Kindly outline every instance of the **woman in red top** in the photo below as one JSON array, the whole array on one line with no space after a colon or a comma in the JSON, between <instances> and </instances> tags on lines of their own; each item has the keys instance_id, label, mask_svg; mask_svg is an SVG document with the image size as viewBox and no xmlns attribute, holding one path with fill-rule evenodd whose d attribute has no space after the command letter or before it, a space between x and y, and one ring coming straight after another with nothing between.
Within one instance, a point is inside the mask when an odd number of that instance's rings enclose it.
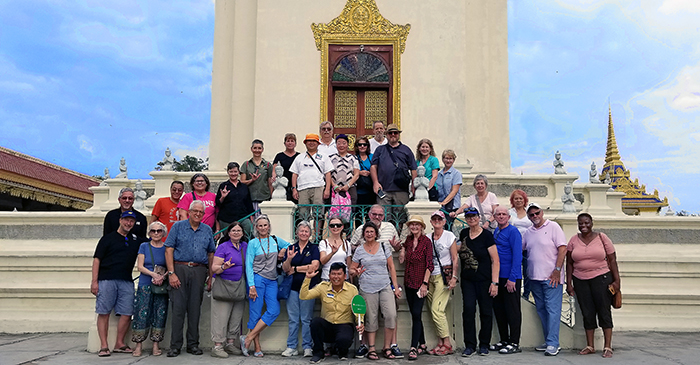
<instances>
[{"instance_id":1,"label":"woman in red top","mask_svg":"<svg viewBox=\"0 0 700 365\"><path fill-rule=\"evenodd\" d=\"M594 341L594 334L598 324L603 328L604 344L603 357L608 358L613 357L613 351L611 346L612 330L613 326L611 308L612 294L607 287L612 286L616 291L620 291L620 279L615 250L612 242L605 234L593 231L592 217L587 213L580 213L577 219L580 233L570 238L567 247L566 273L567 293L571 296L575 295L580 305L587 342L587 346L580 351L579 355L595 354Z\"/></svg>"},{"instance_id":2,"label":"woman in red top","mask_svg":"<svg viewBox=\"0 0 700 365\"><path fill-rule=\"evenodd\" d=\"M412 319L412 325L411 348L409 352L409 360L416 360L419 355L427 352L427 348L421 316L424 302L428 291L428 283L431 274L434 268L433 263L433 252L431 240L423 233L426 226L421 216L412 216L407 222L410 233L401 247L401 254L405 256L405 272L404 276L407 301Z\"/></svg>"}]
</instances>

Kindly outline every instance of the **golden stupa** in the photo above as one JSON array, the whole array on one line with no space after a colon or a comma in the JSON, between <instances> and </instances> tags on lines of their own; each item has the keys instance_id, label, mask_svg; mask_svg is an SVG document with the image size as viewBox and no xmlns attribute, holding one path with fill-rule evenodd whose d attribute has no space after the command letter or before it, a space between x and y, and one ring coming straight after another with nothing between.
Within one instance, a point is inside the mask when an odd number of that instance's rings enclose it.
<instances>
[{"instance_id":1,"label":"golden stupa","mask_svg":"<svg viewBox=\"0 0 700 365\"><path fill-rule=\"evenodd\" d=\"M645 184L640 185L637 178L633 181L630 180L630 171L626 169L621 159L617 145L614 130L611 109L609 106L608 134L605 163L599 176L600 181L604 182L609 179L609 183L615 190L626 194L622 199L622 208L625 213L631 215L637 215L645 213L658 213L662 207L668 206L668 200L665 196L663 200L660 200L658 190L655 189L653 194L647 194Z\"/></svg>"}]
</instances>

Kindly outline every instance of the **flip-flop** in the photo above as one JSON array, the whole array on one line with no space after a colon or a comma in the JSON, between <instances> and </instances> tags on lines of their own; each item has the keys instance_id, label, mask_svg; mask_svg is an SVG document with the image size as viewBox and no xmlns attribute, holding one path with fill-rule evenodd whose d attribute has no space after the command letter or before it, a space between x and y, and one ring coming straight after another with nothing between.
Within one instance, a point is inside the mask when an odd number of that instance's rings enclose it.
<instances>
[{"instance_id":1,"label":"flip-flop","mask_svg":"<svg viewBox=\"0 0 700 365\"><path fill-rule=\"evenodd\" d=\"M579 351L579 355L584 355L593 354L596 352L593 346L587 346L585 347Z\"/></svg>"},{"instance_id":2,"label":"flip-flop","mask_svg":"<svg viewBox=\"0 0 700 365\"><path fill-rule=\"evenodd\" d=\"M107 357L111 356L111 354L109 348L101 348L98 352L98 357Z\"/></svg>"},{"instance_id":3,"label":"flip-flop","mask_svg":"<svg viewBox=\"0 0 700 365\"><path fill-rule=\"evenodd\" d=\"M162 350L158 350L156 351L152 351L152 355L154 356L158 356L162 355Z\"/></svg>"},{"instance_id":4,"label":"flip-flop","mask_svg":"<svg viewBox=\"0 0 700 365\"><path fill-rule=\"evenodd\" d=\"M255 352L253 356L256 357L264 357L264 353L262 351L258 351L256 352Z\"/></svg>"},{"instance_id":5,"label":"flip-flop","mask_svg":"<svg viewBox=\"0 0 700 365\"><path fill-rule=\"evenodd\" d=\"M129 346L125 345L126 346L121 346L123 347L113 349L112 352L117 353L133 353L133 351Z\"/></svg>"},{"instance_id":6,"label":"flip-flop","mask_svg":"<svg viewBox=\"0 0 700 365\"><path fill-rule=\"evenodd\" d=\"M612 358L613 356L613 352L612 348L608 348L606 347L603 352L602 355L603 358Z\"/></svg>"},{"instance_id":7,"label":"flip-flop","mask_svg":"<svg viewBox=\"0 0 700 365\"><path fill-rule=\"evenodd\" d=\"M239 337L240 342L240 346L242 351L243 356L247 357L250 356L248 350L248 348L246 348L245 343L246 336L244 335L243 335Z\"/></svg>"}]
</instances>

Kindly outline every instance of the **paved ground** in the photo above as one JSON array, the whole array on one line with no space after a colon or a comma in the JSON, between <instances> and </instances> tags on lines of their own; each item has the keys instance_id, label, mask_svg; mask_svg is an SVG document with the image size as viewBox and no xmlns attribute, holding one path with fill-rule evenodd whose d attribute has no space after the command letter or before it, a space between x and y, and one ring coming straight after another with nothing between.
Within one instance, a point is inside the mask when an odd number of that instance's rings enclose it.
<instances>
[{"instance_id":1,"label":"paved ground","mask_svg":"<svg viewBox=\"0 0 700 365\"><path fill-rule=\"evenodd\" d=\"M698 333L673 333L627 332L614 335L615 357L609 360L600 358L600 350L594 355L581 356L570 350L564 350L555 358L546 357L532 350L525 350L520 354L506 355L494 354L484 357L474 356L470 358L463 358L456 355L444 357L422 356L414 363L427 364L508 364L512 363L527 364L600 364L604 363L619 364L700 364L700 348L697 344ZM100 358L86 351L87 333L54 333L50 334L9 335L0 333L0 365L13 364L38 364L42 365L59 364L165 364L172 365L189 364L195 362L213 364L242 364L251 365L275 363L280 364L308 364L308 358L283 358L277 354L268 354L262 359L236 356L225 359L212 358L207 350L203 356L195 356L185 353L176 358L167 358L164 354L158 357L147 355L138 358L125 354L114 354L110 357ZM379 360L376 364L408 363L408 360ZM358 360L352 359L341 364L370 364L370 360ZM324 364L341 363L337 358L327 359Z\"/></svg>"}]
</instances>

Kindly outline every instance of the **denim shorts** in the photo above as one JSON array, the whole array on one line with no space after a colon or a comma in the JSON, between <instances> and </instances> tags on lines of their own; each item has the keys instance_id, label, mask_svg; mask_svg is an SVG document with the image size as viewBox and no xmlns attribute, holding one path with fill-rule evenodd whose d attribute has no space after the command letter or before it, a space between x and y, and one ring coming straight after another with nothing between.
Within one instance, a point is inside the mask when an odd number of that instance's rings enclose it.
<instances>
[{"instance_id":1,"label":"denim shorts","mask_svg":"<svg viewBox=\"0 0 700 365\"><path fill-rule=\"evenodd\" d=\"M113 311L119 315L131 316L133 314L134 292L134 283L130 281L118 280L103 280L98 282L98 293L96 299L96 314L109 314Z\"/></svg>"}]
</instances>

